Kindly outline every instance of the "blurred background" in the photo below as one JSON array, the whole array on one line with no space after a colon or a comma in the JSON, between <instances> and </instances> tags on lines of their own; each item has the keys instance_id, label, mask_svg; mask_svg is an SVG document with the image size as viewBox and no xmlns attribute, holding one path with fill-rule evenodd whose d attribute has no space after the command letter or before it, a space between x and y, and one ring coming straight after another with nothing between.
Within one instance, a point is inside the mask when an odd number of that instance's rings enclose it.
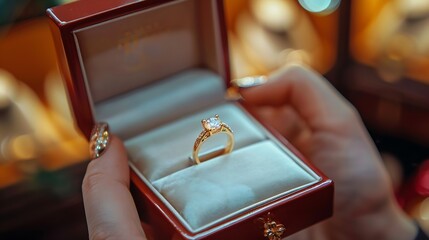
<instances>
[{"instance_id":1,"label":"blurred background","mask_svg":"<svg viewBox=\"0 0 429 240\"><path fill-rule=\"evenodd\" d=\"M227 0L225 3L233 78L259 74L266 74L288 63L293 62L311 66L326 77L338 90L356 106L381 153L392 180L398 201L407 213L419 221L425 229L429 229L429 142L429 0ZM43 15L47 7L69 2L58 0L0 0L0 239L86 239L87 234L80 189L88 158L86 140L74 127L64 86L57 68L56 57L47 18Z\"/></svg>"}]
</instances>

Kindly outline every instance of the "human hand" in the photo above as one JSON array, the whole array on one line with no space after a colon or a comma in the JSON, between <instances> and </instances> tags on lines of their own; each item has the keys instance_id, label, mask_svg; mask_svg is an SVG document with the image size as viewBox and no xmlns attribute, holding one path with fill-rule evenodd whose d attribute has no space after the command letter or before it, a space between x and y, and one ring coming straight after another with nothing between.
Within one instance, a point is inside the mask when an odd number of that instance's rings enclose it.
<instances>
[{"instance_id":1,"label":"human hand","mask_svg":"<svg viewBox=\"0 0 429 240\"><path fill-rule=\"evenodd\" d=\"M416 234L416 227L396 205L389 180L379 155L362 123L357 111L321 76L307 69L297 66L290 66L274 74L265 85L243 90L242 94L246 101L253 105L261 117L269 124L275 127L315 165L331 178L335 182L334 209L334 216L329 220L297 235L296 237L323 239L322 235L327 239L380 239L411 240Z\"/></svg>"},{"instance_id":2,"label":"human hand","mask_svg":"<svg viewBox=\"0 0 429 240\"><path fill-rule=\"evenodd\" d=\"M147 239L143 231L133 199L129 190L130 177L126 151L121 141L114 136L111 136L110 143L102 155L98 158L91 161L88 165L82 186L84 204L90 240L109 239Z\"/></svg>"},{"instance_id":3,"label":"human hand","mask_svg":"<svg viewBox=\"0 0 429 240\"><path fill-rule=\"evenodd\" d=\"M412 239L416 231L414 226L395 205L387 176L378 155L354 109L330 86L317 74L299 67L291 67L272 76L270 81L267 85L242 92L248 101L258 106L266 120L279 128L283 128L285 133L291 133L289 129L296 129L289 138L311 161L336 182L335 200L335 216L328 221L300 234L307 238L313 236L317 239L322 239L321 234L330 239ZM125 149L119 139L113 136L110 145L102 156L90 162L82 186L90 239L147 239L141 227L137 212L129 190L129 171Z\"/></svg>"}]
</instances>

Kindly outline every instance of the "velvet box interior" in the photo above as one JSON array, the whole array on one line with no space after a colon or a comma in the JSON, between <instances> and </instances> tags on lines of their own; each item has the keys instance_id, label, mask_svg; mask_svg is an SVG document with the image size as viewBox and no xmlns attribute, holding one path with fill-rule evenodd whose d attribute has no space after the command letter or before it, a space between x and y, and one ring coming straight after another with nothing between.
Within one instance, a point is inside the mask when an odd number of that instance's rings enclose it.
<instances>
[{"instance_id":1,"label":"velvet box interior","mask_svg":"<svg viewBox=\"0 0 429 240\"><path fill-rule=\"evenodd\" d=\"M69 96L78 125L86 134L96 120L109 123L111 131L124 141L129 154L129 163L140 184L144 184L150 190L149 194L159 199L160 216L166 211L180 223L187 238L197 238L218 231L227 231L228 227L256 213L261 215L269 205L281 201L286 204L297 196L311 196L312 192L325 191L326 197L319 201L314 194L313 202L322 201L312 206L324 207L318 217L298 225L302 228L329 216L332 211L332 182L300 158L280 139L257 121L240 103L226 100L225 95L229 80L225 28L222 17L222 1L205 0L149 1L95 1L94 7L83 4L91 1L81 1L47 10L53 22L52 27L59 54L62 72L68 84ZM191 157L194 143L202 129L201 120L216 114L234 130L235 146L231 153L219 156L196 165ZM213 136L203 144L202 154L223 148L227 135L218 134Z\"/></svg>"}]
</instances>

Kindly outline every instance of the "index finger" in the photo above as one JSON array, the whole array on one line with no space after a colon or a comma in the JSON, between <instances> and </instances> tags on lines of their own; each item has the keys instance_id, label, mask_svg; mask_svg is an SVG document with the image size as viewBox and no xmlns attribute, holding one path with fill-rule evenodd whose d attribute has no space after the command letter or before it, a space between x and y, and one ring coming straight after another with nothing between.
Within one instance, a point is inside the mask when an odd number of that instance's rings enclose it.
<instances>
[{"instance_id":1,"label":"index finger","mask_svg":"<svg viewBox=\"0 0 429 240\"><path fill-rule=\"evenodd\" d=\"M244 99L248 102L255 105L271 105L275 106L286 105L290 105L308 125L313 130L319 130L327 128L339 128L341 124L350 120L350 116L355 116L357 113L350 103L341 96L328 81L318 74L301 66L293 65L282 69L276 72L269 77L269 81L264 85L244 90L242 92Z\"/></svg>"}]
</instances>

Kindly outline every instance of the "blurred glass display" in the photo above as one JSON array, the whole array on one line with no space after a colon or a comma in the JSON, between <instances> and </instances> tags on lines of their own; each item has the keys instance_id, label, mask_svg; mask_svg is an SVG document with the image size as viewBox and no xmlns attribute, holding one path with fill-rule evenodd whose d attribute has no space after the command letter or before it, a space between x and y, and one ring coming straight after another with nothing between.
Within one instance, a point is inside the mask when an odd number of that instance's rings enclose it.
<instances>
[{"instance_id":1,"label":"blurred glass display","mask_svg":"<svg viewBox=\"0 0 429 240\"><path fill-rule=\"evenodd\" d=\"M334 66L337 51L338 19L339 15L337 9L340 4L339 0L310 1L306 0L235 0L226 2L226 10L231 61L233 78L241 77L258 74L266 74L288 63L296 63L308 65L323 73L327 72Z\"/></svg>"},{"instance_id":2,"label":"blurred glass display","mask_svg":"<svg viewBox=\"0 0 429 240\"><path fill-rule=\"evenodd\" d=\"M390 136L398 136L412 141L414 145L423 144L421 150L423 157L427 159L428 100L429 92L425 84L429 84L429 1L425 0L356 0L351 2L350 38L349 49L355 67L351 73L349 78L356 78L350 88L355 88L354 99L357 107L369 126ZM398 199L402 207L425 229L429 229L429 160L413 163L413 154L417 153L411 151L399 159L405 168L414 168L418 169L411 177L403 179L400 173L394 174L401 186L394 181ZM393 165L390 158L390 172L398 172ZM398 143L394 148L401 149L408 148Z\"/></svg>"},{"instance_id":3,"label":"blurred glass display","mask_svg":"<svg viewBox=\"0 0 429 240\"><path fill-rule=\"evenodd\" d=\"M45 8L65 1L0 1L0 93L0 188L5 187L26 179L34 183L41 180L52 179L61 179L60 175L55 177L54 171L87 159L87 141L75 128L68 105L65 89L57 68L54 46L49 28L48 20L44 16Z\"/></svg>"},{"instance_id":4,"label":"blurred glass display","mask_svg":"<svg viewBox=\"0 0 429 240\"><path fill-rule=\"evenodd\" d=\"M350 47L353 58L359 62L376 68L379 76L384 80L388 82L395 82L405 77L429 84L429 1L425 0L361 0L352 2L351 39Z\"/></svg>"}]
</instances>

